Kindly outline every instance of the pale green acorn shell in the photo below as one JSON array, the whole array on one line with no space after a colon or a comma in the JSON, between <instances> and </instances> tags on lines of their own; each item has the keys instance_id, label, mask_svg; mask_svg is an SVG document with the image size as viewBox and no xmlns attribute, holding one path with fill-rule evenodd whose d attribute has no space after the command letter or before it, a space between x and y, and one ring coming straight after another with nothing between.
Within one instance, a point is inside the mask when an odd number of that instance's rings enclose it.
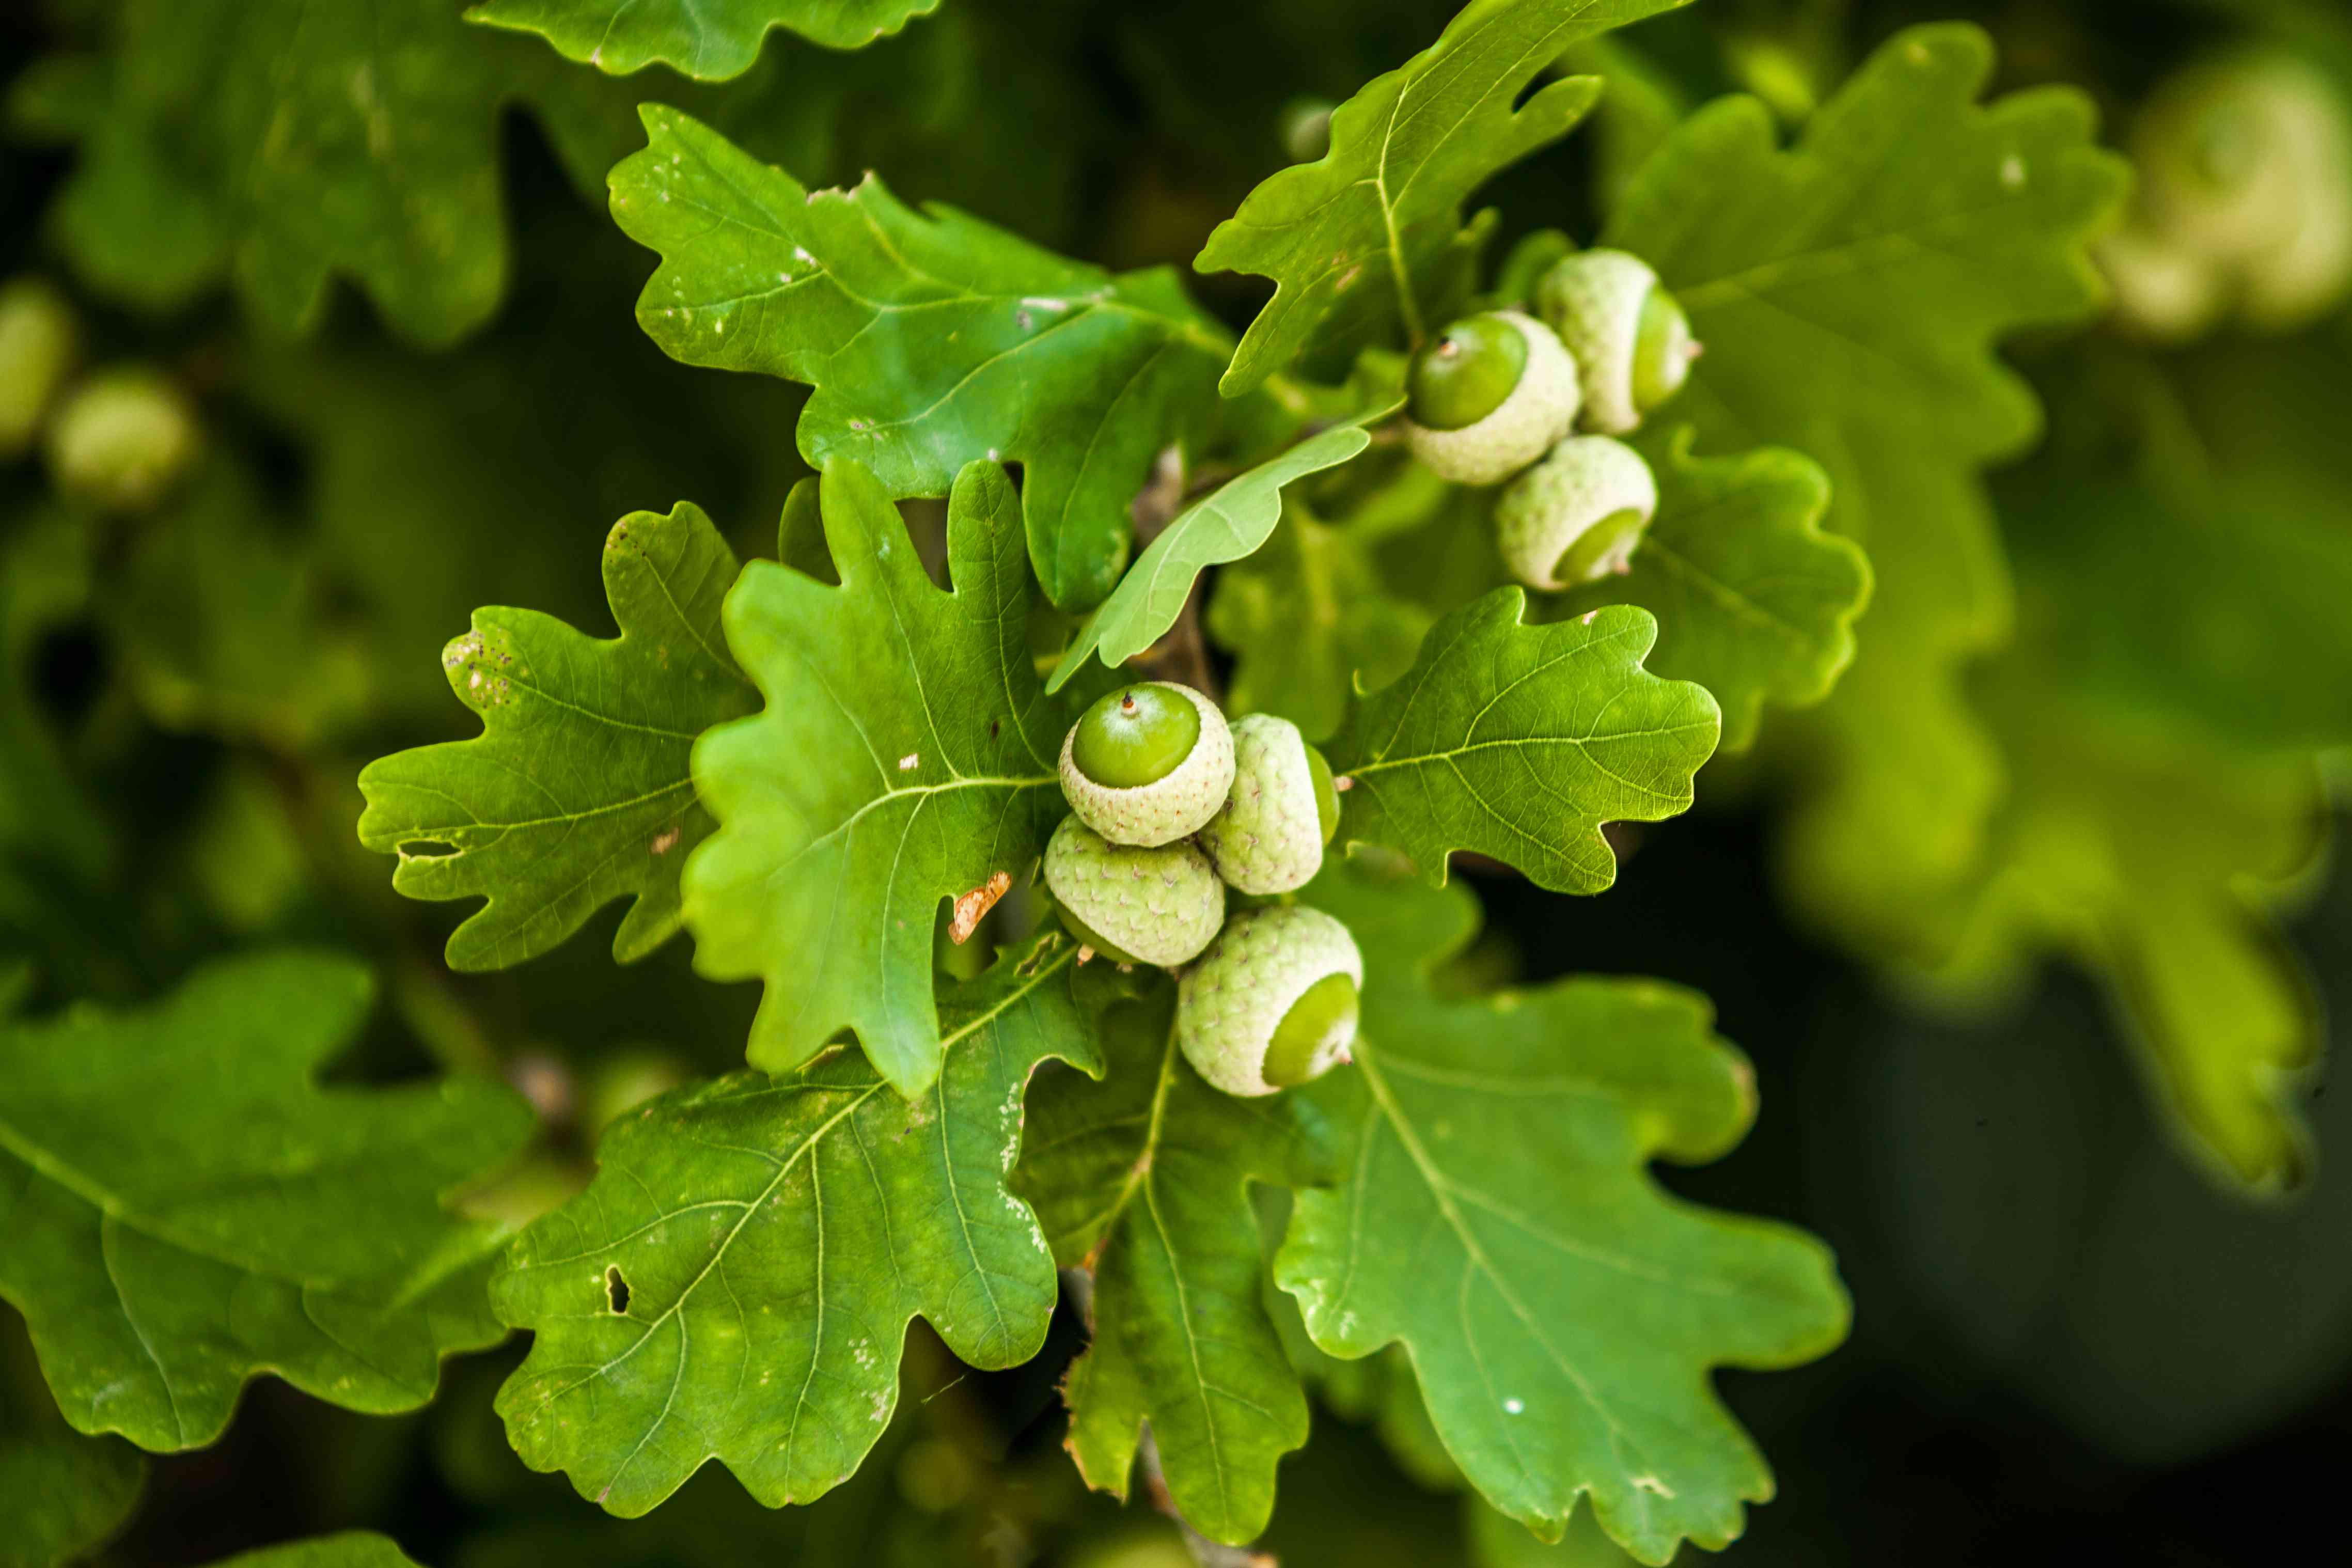
<instances>
[{"instance_id":1,"label":"pale green acorn shell","mask_svg":"<svg viewBox=\"0 0 2352 1568\"><path fill-rule=\"evenodd\" d=\"M1150 784L1124 789L1097 784L1080 772L1072 757L1076 724L1066 734L1059 763L1060 780L1070 807L1086 825L1115 844L1149 847L1168 844L1199 831L1224 805L1235 773L1234 742L1226 720L1215 704L1195 689L1174 682L1152 683L1181 693L1193 703L1200 716L1200 732L1192 752L1171 773Z\"/></svg>"},{"instance_id":2,"label":"pale green acorn shell","mask_svg":"<svg viewBox=\"0 0 2352 1568\"><path fill-rule=\"evenodd\" d=\"M1505 310L1495 313L1514 323L1527 342L1528 357L1518 383L1501 405L1477 422L1455 430L1436 430L1406 421L1409 444L1415 458L1441 478L1461 485L1486 485L1499 482L1535 460L1574 426L1580 400L1576 363L1549 328L1519 311Z\"/></svg>"},{"instance_id":3,"label":"pale green acorn shell","mask_svg":"<svg viewBox=\"0 0 2352 1568\"><path fill-rule=\"evenodd\" d=\"M1319 910L1293 906L1255 910L1233 917L1200 963L1185 973L1181 980L1176 1026L1179 1045L1192 1068L1212 1086L1235 1096L1253 1097L1276 1093L1279 1087L1265 1081L1261 1071L1274 1033L1289 1009L1314 984L1335 973L1346 972L1360 989L1363 974L1361 956L1345 924ZM1310 1079L1347 1058L1356 1033L1352 1021L1335 1027L1318 1047L1308 1068Z\"/></svg>"},{"instance_id":4,"label":"pale green acorn shell","mask_svg":"<svg viewBox=\"0 0 2352 1568\"><path fill-rule=\"evenodd\" d=\"M123 367L94 374L69 392L52 417L45 438L49 468L59 489L100 507L121 511L144 510L159 502L195 459L201 440L194 413L179 390L160 374L142 367Z\"/></svg>"},{"instance_id":5,"label":"pale green acorn shell","mask_svg":"<svg viewBox=\"0 0 2352 1568\"><path fill-rule=\"evenodd\" d=\"M1610 437L1584 436L1563 440L1541 461L1504 489L1495 511L1499 553L1518 581L1538 590L1557 590L1578 585L1554 575L1564 553L1592 526L1624 510L1638 512L1643 529L1654 515L1659 499L1654 474L1638 452ZM1626 569L1642 532L1633 531L1579 581L1591 582Z\"/></svg>"},{"instance_id":6,"label":"pale green acorn shell","mask_svg":"<svg viewBox=\"0 0 2352 1568\"><path fill-rule=\"evenodd\" d=\"M1226 805L1200 833L1200 841L1224 882L1253 896L1293 891L1313 879L1323 861L1323 842L1313 777L1303 736L1294 723L1272 715L1253 713L1232 725L1236 762L1234 781Z\"/></svg>"},{"instance_id":7,"label":"pale green acorn shell","mask_svg":"<svg viewBox=\"0 0 2352 1568\"><path fill-rule=\"evenodd\" d=\"M1574 357L1581 376L1584 426L1602 434L1622 435L1636 429L1643 420L1633 384L1642 310L1659 279L1649 265L1627 252L1598 249L1569 255L1545 274L1537 288L1537 310Z\"/></svg>"},{"instance_id":8,"label":"pale green acorn shell","mask_svg":"<svg viewBox=\"0 0 2352 1568\"><path fill-rule=\"evenodd\" d=\"M1181 964L1199 955L1218 933L1224 919L1225 889L1204 854L1187 842L1146 848L1112 844L1074 816L1065 819L1049 842L1043 863L1045 882L1053 896L1101 938L1144 963L1163 966Z\"/></svg>"}]
</instances>

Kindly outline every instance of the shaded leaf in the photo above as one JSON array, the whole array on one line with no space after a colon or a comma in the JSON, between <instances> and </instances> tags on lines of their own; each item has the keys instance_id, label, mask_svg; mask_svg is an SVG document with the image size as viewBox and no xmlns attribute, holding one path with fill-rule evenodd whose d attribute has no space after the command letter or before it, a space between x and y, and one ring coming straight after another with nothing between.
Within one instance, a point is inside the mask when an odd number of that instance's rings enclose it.
<instances>
[{"instance_id":1,"label":"shaded leaf","mask_svg":"<svg viewBox=\"0 0 2352 1568\"><path fill-rule=\"evenodd\" d=\"M1849 1309L1825 1247L1784 1226L1706 1211L1669 1198L1643 1170L1653 1157L1695 1163L1720 1156L1744 1134L1756 1107L1750 1069L1712 1030L1704 999L1653 981L1577 978L1470 1001L1442 1000L1427 985L1430 971L1468 943L1477 922L1468 894L1386 883L1343 866L1314 884L1312 900L1348 921L1366 956L1364 1016L1355 1070L1331 1074L1306 1092L1354 1137L1344 1184L1297 1197L1277 1281L1299 1299L1315 1343L1331 1354L1360 1358L1398 1341L1407 1347L1444 1447L1491 1504L1550 1537L1587 1494L1608 1532L1644 1562L1664 1563L1684 1538L1717 1550L1740 1533L1744 1501L1769 1497L1772 1481L1760 1454L1711 1393L1712 1367L1782 1368L1822 1355L1843 1337Z\"/></svg>"},{"instance_id":2,"label":"shaded leaf","mask_svg":"<svg viewBox=\"0 0 2352 1568\"><path fill-rule=\"evenodd\" d=\"M820 503L837 588L766 561L751 563L725 604L728 645L767 700L763 712L708 733L694 751L695 783L722 826L688 864L685 905L703 973L767 983L748 1049L751 1063L775 1072L801 1065L849 1028L882 1073L906 1095L920 1094L939 1070L940 1033L931 1007L933 923L941 903L984 885L998 872L1024 876L1065 810L1055 763L1065 727L1044 696L1025 641L1027 580L1018 531L1019 501L1001 468L975 463L960 478L948 510L950 593L934 588L888 496L861 467L836 459L823 477Z\"/></svg>"},{"instance_id":3,"label":"shaded leaf","mask_svg":"<svg viewBox=\"0 0 2352 1568\"><path fill-rule=\"evenodd\" d=\"M812 1500L852 1475L891 1418L907 1323L920 1313L962 1359L984 1368L1014 1365L1038 1352L1057 1295L1054 1266L1033 1214L1004 1187L1022 1137L1022 1097L1034 1069L1051 1057L1098 1073L1101 1064L1075 991L1076 948L1051 934L1005 954L982 977L947 991L938 1018L947 1065L935 1083L908 1100L856 1054L839 1054L789 1078L743 1072L665 1096L614 1125L599 1145L599 1176L584 1194L525 1231L492 1288L499 1316L535 1333L531 1353L498 1398L516 1449L533 1468L567 1470L579 1492L625 1518L648 1511L715 1457L768 1507Z\"/></svg>"},{"instance_id":4,"label":"shaded leaf","mask_svg":"<svg viewBox=\"0 0 2352 1568\"><path fill-rule=\"evenodd\" d=\"M0 1292L24 1313L46 1375L67 1420L85 1433L119 1432L154 1451L202 1447L221 1434L245 1380L267 1370L316 1397L371 1414L412 1409L432 1397L442 1355L497 1342L478 1267L498 1236L444 1214L438 1195L515 1151L530 1120L520 1100L489 1082L458 1079L397 1089L320 1089L310 1075L360 1026L371 990L365 971L343 959L287 952L213 963L158 1005L137 1012L85 1011L0 1030Z\"/></svg>"},{"instance_id":5,"label":"shaded leaf","mask_svg":"<svg viewBox=\"0 0 2352 1568\"><path fill-rule=\"evenodd\" d=\"M1296 480L1350 460L1370 443L1364 426L1395 413L1402 405L1389 404L1315 435L1221 486L1178 514L1128 572L1111 595L1089 616L1047 680L1048 691L1058 691L1093 656L1113 669L1147 649L1175 626L1201 573L1213 566L1243 560L1263 547L1283 513L1283 489Z\"/></svg>"},{"instance_id":6,"label":"shaded leaf","mask_svg":"<svg viewBox=\"0 0 2352 1568\"><path fill-rule=\"evenodd\" d=\"M1864 553L1850 540L1823 533L1819 525L1830 500L1827 478L1811 459L1783 448L1766 448L1733 457L1699 459L1681 439L1649 453L1660 489L1660 509L1632 559L1630 574L1565 595L1563 605L1570 614L1613 602L1646 607L1658 620L1658 643L1649 661L1661 674L1704 684L1723 706L1725 750L1742 750L1754 741L1766 700L1796 708L1822 700L1854 656L1853 624L1870 597L1871 574Z\"/></svg>"},{"instance_id":7,"label":"shaded leaf","mask_svg":"<svg viewBox=\"0 0 2352 1568\"><path fill-rule=\"evenodd\" d=\"M1304 354L1343 361L1362 346L1418 339L1442 323L1440 294L1463 291L1456 249L1465 200L1494 174L1566 133L1601 95L1597 78L1572 78L1549 83L1517 101L1545 69L1569 47L1616 26L1672 8L1679 0L1473 0L1429 48L1367 84L1331 114L1329 153L1264 180L1211 237L1192 264L1198 271L1252 271L1276 279L1276 292L1250 326L1220 383L1226 396L1246 392Z\"/></svg>"},{"instance_id":8,"label":"shaded leaf","mask_svg":"<svg viewBox=\"0 0 2352 1568\"><path fill-rule=\"evenodd\" d=\"M799 448L814 466L845 458L867 466L893 496L940 496L971 460L1023 464L1025 530L1037 576L1055 604L1083 609L1109 593L1127 557L1129 505L1162 447L1201 432L1216 412L1213 384L1228 349L1223 331L1192 304L1166 268L1118 276L1065 259L945 205L912 211L871 175L852 191L811 191L676 110L643 108L649 145L612 171L613 215L629 236L664 257L639 302L638 321L667 353L688 363L762 373L816 386L799 424Z\"/></svg>"},{"instance_id":9,"label":"shaded leaf","mask_svg":"<svg viewBox=\"0 0 2352 1568\"><path fill-rule=\"evenodd\" d=\"M1066 1072L1042 1079L1032 1097L1033 1135L1015 1185L1036 1207L1059 1265L1093 1271L1093 1346L1071 1370L1066 1390L1072 1418L1070 1447L1089 1484L1124 1497L1141 1422L1150 1421L1170 1490L1185 1521L1204 1535L1235 1544L1257 1535L1272 1514L1276 1462L1307 1438L1307 1406L1260 1297L1261 1253L1248 1188L1253 1182L1295 1186L1333 1177L1331 1131L1298 1094L1240 1100L1207 1087L1183 1060L1173 1037L1174 984L1156 977L1104 1018L1105 1080L1095 1085Z\"/></svg>"},{"instance_id":10,"label":"shaded leaf","mask_svg":"<svg viewBox=\"0 0 2352 1568\"><path fill-rule=\"evenodd\" d=\"M1615 858L1599 831L1603 821L1660 821L1689 807L1693 776L1714 749L1720 721L1715 700L1701 686L1659 679L1642 668L1657 626L1644 610L1617 606L1556 626L1526 626L1524 591L1506 587L1455 610L1433 626L1411 670L1360 701L1327 749L1333 771L1349 779L1339 831L1347 843L1382 843L1405 854L1433 885L1445 881L1449 852L1470 849L1502 860L1554 891L1596 892L1614 880Z\"/></svg>"},{"instance_id":11,"label":"shaded leaf","mask_svg":"<svg viewBox=\"0 0 2352 1568\"><path fill-rule=\"evenodd\" d=\"M368 848L401 856L394 886L410 898L489 900L451 935L446 952L453 969L504 968L556 947L608 901L627 897L632 905L614 937L614 957L624 963L649 953L679 928L679 868L715 826L693 793L690 750L702 731L751 710L756 694L724 647L719 607L737 574L737 559L700 509L683 501L668 514L632 513L609 532L602 563L618 637L595 639L537 612L492 608L476 612L471 632L450 642L442 659L452 690L483 719L482 736L405 752L373 762L359 777L368 805L358 830Z\"/></svg>"},{"instance_id":12,"label":"shaded leaf","mask_svg":"<svg viewBox=\"0 0 2352 1568\"><path fill-rule=\"evenodd\" d=\"M2084 247L2116 205L2126 178L2121 161L2094 146L2091 102L2072 89L2034 89L1979 106L1993 52L1980 30L1958 24L1913 29L1880 47L1784 151L1764 106L1747 97L1716 102L1685 122L1636 175L1612 214L1604 241L1648 258L1683 303L1707 351L1675 410L1711 452L1783 443L1822 462L1832 484L1828 526L1867 548L1877 583L1859 660L1804 730L1809 784L1788 860L1807 909L1866 946L1884 946L1910 905L1966 876L1998 792L1999 763L1958 689L1961 664L2001 641L2011 615L2008 575L1978 477L1983 464L2018 450L2039 427L2035 399L1991 352L2004 334L2082 318L2100 293Z\"/></svg>"},{"instance_id":13,"label":"shaded leaf","mask_svg":"<svg viewBox=\"0 0 2352 1568\"><path fill-rule=\"evenodd\" d=\"M1263 550L1219 574L1205 619L1207 632L1236 658L1226 701L1229 712L1270 712L1297 723L1310 741L1319 742L1336 731L1345 716L1359 676L1369 688L1394 681L1409 668L1433 617L1421 606L1391 595L1370 548L1376 541L1353 526L1328 526L1296 500L1286 502L1285 521Z\"/></svg>"},{"instance_id":14,"label":"shaded leaf","mask_svg":"<svg viewBox=\"0 0 2352 1568\"><path fill-rule=\"evenodd\" d=\"M509 252L498 155L502 109L519 99L537 108L574 177L586 184L622 151L624 94L565 65L535 42L468 28L445 0L393 0L319 13L301 0L128 0L114 19L113 51L105 61L68 61L43 81L44 128L79 142L81 158L50 219L80 275L95 289L147 307L175 307L232 275L247 304L273 326L305 329L318 321L331 275L352 276L398 331L426 343L446 343L486 321L504 296Z\"/></svg>"},{"instance_id":15,"label":"shaded leaf","mask_svg":"<svg viewBox=\"0 0 2352 1568\"><path fill-rule=\"evenodd\" d=\"M118 1532L138 1505L146 1473L146 1462L132 1447L117 1439L85 1437L58 1426L0 1432L0 1515L7 1521L6 1535L0 1537L0 1568L58 1568L90 1555Z\"/></svg>"},{"instance_id":16,"label":"shaded leaf","mask_svg":"<svg viewBox=\"0 0 2352 1568\"><path fill-rule=\"evenodd\" d=\"M782 27L835 50L856 48L935 9L940 0L483 0L464 13L468 21L541 35L567 58L593 64L609 74L625 75L660 61L688 76L708 80L735 77L751 67L767 32Z\"/></svg>"},{"instance_id":17,"label":"shaded leaf","mask_svg":"<svg viewBox=\"0 0 2352 1568\"><path fill-rule=\"evenodd\" d=\"M259 1550L219 1561L212 1568L419 1568L390 1538L369 1531L346 1531Z\"/></svg>"}]
</instances>

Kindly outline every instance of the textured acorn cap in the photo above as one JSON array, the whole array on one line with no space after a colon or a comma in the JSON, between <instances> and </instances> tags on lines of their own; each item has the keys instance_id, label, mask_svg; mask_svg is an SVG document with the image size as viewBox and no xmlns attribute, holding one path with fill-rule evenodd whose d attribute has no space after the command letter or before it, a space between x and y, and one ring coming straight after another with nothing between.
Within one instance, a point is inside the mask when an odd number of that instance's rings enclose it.
<instances>
[{"instance_id":1,"label":"textured acorn cap","mask_svg":"<svg viewBox=\"0 0 2352 1568\"><path fill-rule=\"evenodd\" d=\"M1559 590L1623 571L1659 503L1654 476L1638 452L1610 437L1590 436L1567 438L1502 492L1495 511L1499 552L1517 580L1539 590ZM1637 520L1612 539L1594 542L1603 549L1573 578L1559 575L1565 554L1594 527L1628 511Z\"/></svg>"},{"instance_id":2,"label":"textured acorn cap","mask_svg":"<svg viewBox=\"0 0 2352 1568\"><path fill-rule=\"evenodd\" d=\"M99 506L120 511L142 511L160 501L196 458L201 440L195 418L184 396L162 374L139 366L125 366L95 374L68 393L51 418L47 434L47 459L58 488Z\"/></svg>"},{"instance_id":3,"label":"textured acorn cap","mask_svg":"<svg viewBox=\"0 0 2352 1568\"><path fill-rule=\"evenodd\" d=\"M1223 880L1243 892L1262 896L1293 890L1312 879L1322 863L1323 843L1313 774L1302 734L1294 723L1272 715L1253 713L1232 725L1235 759L1234 783L1223 809L1201 831L1200 840Z\"/></svg>"},{"instance_id":4,"label":"textured acorn cap","mask_svg":"<svg viewBox=\"0 0 2352 1568\"><path fill-rule=\"evenodd\" d=\"M1234 740L1223 715L1214 703L1195 689L1177 683L1150 683L1184 695L1199 713L1200 731L1192 751L1172 772L1148 785L1122 788L1097 784L1080 772L1072 755L1078 726L1066 732L1059 761L1059 776L1069 805L1086 825L1115 844L1149 847L1168 844L1199 831L1224 804L1234 776Z\"/></svg>"},{"instance_id":5,"label":"textured acorn cap","mask_svg":"<svg viewBox=\"0 0 2352 1568\"><path fill-rule=\"evenodd\" d=\"M1194 1069L1213 1087L1236 1096L1262 1096L1278 1091L1261 1072L1274 1033L1292 1005L1319 980L1342 972L1360 989L1363 962L1345 924L1320 910L1297 906L1261 909L1234 916L1200 963L1184 973L1180 984L1177 1027L1179 1045ZM1345 1058L1356 1033L1352 1011L1317 1047L1305 1077L1311 1079Z\"/></svg>"},{"instance_id":6,"label":"textured acorn cap","mask_svg":"<svg viewBox=\"0 0 2352 1568\"><path fill-rule=\"evenodd\" d=\"M2140 225L2127 225L2105 236L2095 247L2095 257L2110 284L2116 316L2121 326L2145 338L2162 342L2183 342L2213 327L2225 310L2227 280L2220 264L2191 248Z\"/></svg>"},{"instance_id":7,"label":"textured acorn cap","mask_svg":"<svg viewBox=\"0 0 2352 1568\"><path fill-rule=\"evenodd\" d=\"M1166 967L1186 963L1206 949L1224 921L1225 889L1205 856L1188 842L1143 848L1112 844L1074 816L1065 819L1049 842L1043 865L1046 885L1053 896L1105 941L1140 962Z\"/></svg>"},{"instance_id":8,"label":"textured acorn cap","mask_svg":"<svg viewBox=\"0 0 2352 1568\"><path fill-rule=\"evenodd\" d=\"M1460 485L1496 484L1534 460L1573 426L1581 397L1576 365L1550 328L1516 310L1492 312L1517 327L1528 347L1527 360L1518 383L1500 405L1475 423L1456 430L1437 430L1405 420L1412 455L1440 477Z\"/></svg>"},{"instance_id":9,"label":"textured acorn cap","mask_svg":"<svg viewBox=\"0 0 2352 1568\"><path fill-rule=\"evenodd\" d=\"M1626 252L1598 249L1570 255L1547 272L1536 289L1538 311L1573 355L1580 374L1583 397L1582 421L1588 429L1620 436L1639 427L1643 416L1634 394L1634 368L1643 306L1660 281L1647 263Z\"/></svg>"}]
</instances>

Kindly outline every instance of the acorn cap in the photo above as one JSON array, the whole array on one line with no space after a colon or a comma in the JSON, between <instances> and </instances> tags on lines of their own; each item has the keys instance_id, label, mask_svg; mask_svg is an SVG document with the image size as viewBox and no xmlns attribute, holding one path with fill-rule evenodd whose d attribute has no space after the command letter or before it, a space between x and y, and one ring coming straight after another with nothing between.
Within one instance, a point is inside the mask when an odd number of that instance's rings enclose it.
<instances>
[{"instance_id":1,"label":"acorn cap","mask_svg":"<svg viewBox=\"0 0 2352 1568\"><path fill-rule=\"evenodd\" d=\"M1043 864L1048 891L1087 929L1108 943L1108 956L1165 966L1181 964L1200 954L1218 933L1224 918L1225 890L1204 855L1188 842L1147 848L1112 844L1074 816L1065 819L1049 842Z\"/></svg>"},{"instance_id":2,"label":"acorn cap","mask_svg":"<svg viewBox=\"0 0 2352 1568\"><path fill-rule=\"evenodd\" d=\"M1440 477L1458 484L1483 485L1499 482L1534 460L1573 426L1581 397L1575 363L1549 327L1520 311L1502 310L1490 313L1518 329L1528 353L1518 382L1499 405L1474 423L1457 429L1433 429L1406 419L1408 438L1413 456Z\"/></svg>"},{"instance_id":3,"label":"acorn cap","mask_svg":"<svg viewBox=\"0 0 2352 1568\"><path fill-rule=\"evenodd\" d=\"M0 286L0 456L14 456L29 447L43 416L73 366L79 344L79 327L69 302L56 287L41 278L26 275Z\"/></svg>"},{"instance_id":4,"label":"acorn cap","mask_svg":"<svg viewBox=\"0 0 2352 1568\"><path fill-rule=\"evenodd\" d=\"M1286 1015L1317 983L1339 973L1360 989L1363 962L1345 925L1322 910L1285 905L1234 915L1199 963L1182 974L1176 1023L1179 1046L1194 1069L1211 1085L1227 1093L1248 1097L1272 1094L1281 1087L1263 1076L1268 1048ZM1313 1047L1296 1081L1307 1081L1345 1058L1356 1035L1356 1012L1352 1006L1338 1016Z\"/></svg>"},{"instance_id":5,"label":"acorn cap","mask_svg":"<svg viewBox=\"0 0 2352 1568\"><path fill-rule=\"evenodd\" d=\"M1635 393L1635 361L1644 306L1661 283L1649 264L1624 251L1596 249L1567 256L1546 273L1537 288L1537 308L1574 357L1581 376L1584 426L1604 434L1622 435L1639 427L1643 413ZM1680 352L1687 358L1691 351L1685 335Z\"/></svg>"},{"instance_id":6,"label":"acorn cap","mask_svg":"<svg viewBox=\"0 0 2352 1568\"><path fill-rule=\"evenodd\" d=\"M1199 714L1199 733L1191 751L1172 771L1149 784L1124 788L1098 784L1081 772L1072 755L1079 727L1075 723L1065 738L1059 760L1059 775L1068 805L1086 825L1115 844L1148 847L1166 845L1200 830L1224 804L1234 776L1234 756L1232 732L1217 706L1195 689L1174 682L1150 683L1190 699Z\"/></svg>"},{"instance_id":7,"label":"acorn cap","mask_svg":"<svg viewBox=\"0 0 2352 1568\"><path fill-rule=\"evenodd\" d=\"M1541 591L1567 588L1627 570L1633 552L1656 510L1659 498L1654 474L1638 452L1610 437L1590 436L1568 438L1504 490L1495 510L1498 551L1517 579Z\"/></svg>"},{"instance_id":8,"label":"acorn cap","mask_svg":"<svg viewBox=\"0 0 2352 1568\"><path fill-rule=\"evenodd\" d=\"M1200 840L1220 876L1228 885L1251 895L1288 892L1310 881L1321 866L1324 847L1314 773L1304 738L1295 723L1270 714L1252 714L1234 723L1232 729L1235 755L1235 778L1225 806L1201 830Z\"/></svg>"}]
</instances>

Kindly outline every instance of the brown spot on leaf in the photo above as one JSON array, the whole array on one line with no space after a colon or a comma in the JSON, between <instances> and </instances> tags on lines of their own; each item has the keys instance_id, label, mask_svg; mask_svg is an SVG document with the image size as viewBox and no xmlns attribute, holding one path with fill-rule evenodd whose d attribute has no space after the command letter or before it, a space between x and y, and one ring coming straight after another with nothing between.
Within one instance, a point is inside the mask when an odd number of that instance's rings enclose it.
<instances>
[{"instance_id":1,"label":"brown spot on leaf","mask_svg":"<svg viewBox=\"0 0 2352 1568\"><path fill-rule=\"evenodd\" d=\"M970 938L980 921L1011 887L1011 877L1009 871L998 870L982 885L959 897L955 901L950 930L950 940L959 946Z\"/></svg>"}]
</instances>

